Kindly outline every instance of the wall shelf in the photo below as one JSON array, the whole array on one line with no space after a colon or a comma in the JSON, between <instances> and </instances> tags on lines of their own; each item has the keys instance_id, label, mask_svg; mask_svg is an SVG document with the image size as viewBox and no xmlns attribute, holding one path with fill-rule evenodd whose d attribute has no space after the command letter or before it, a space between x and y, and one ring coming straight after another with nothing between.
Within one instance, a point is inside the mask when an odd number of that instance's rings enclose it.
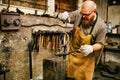
<instances>
[{"instance_id":1,"label":"wall shelf","mask_svg":"<svg viewBox=\"0 0 120 80\"><path fill-rule=\"evenodd\" d=\"M106 55L110 53L116 53L114 54L119 53L120 53L120 48L118 48L118 47L120 40L120 34L112 33L107 33L106 36L107 36L107 40L104 47L104 57L103 55L104 59L104 64L106 60ZM114 44L115 41L117 43ZM108 41L111 40L111 42ZM112 43L113 42L113 45Z\"/></svg>"},{"instance_id":2,"label":"wall shelf","mask_svg":"<svg viewBox=\"0 0 120 80\"><path fill-rule=\"evenodd\" d=\"M106 36L111 37L113 37L120 38L120 34L111 33L107 33Z\"/></svg>"},{"instance_id":3,"label":"wall shelf","mask_svg":"<svg viewBox=\"0 0 120 80\"><path fill-rule=\"evenodd\" d=\"M105 46L104 50L115 52L120 52L120 49L116 47L111 47Z\"/></svg>"}]
</instances>

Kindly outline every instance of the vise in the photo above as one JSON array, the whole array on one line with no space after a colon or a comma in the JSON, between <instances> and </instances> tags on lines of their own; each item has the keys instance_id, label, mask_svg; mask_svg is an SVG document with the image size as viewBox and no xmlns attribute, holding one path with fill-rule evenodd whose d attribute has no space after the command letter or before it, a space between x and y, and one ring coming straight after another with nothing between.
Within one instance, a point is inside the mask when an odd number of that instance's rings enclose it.
<instances>
[{"instance_id":1,"label":"vise","mask_svg":"<svg viewBox=\"0 0 120 80\"><path fill-rule=\"evenodd\" d=\"M20 14L13 12L4 12L6 13L1 13L1 18L0 16L1 19L1 23L0 21L1 25L1 30L19 30L19 29L21 25Z\"/></svg>"}]
</instances>

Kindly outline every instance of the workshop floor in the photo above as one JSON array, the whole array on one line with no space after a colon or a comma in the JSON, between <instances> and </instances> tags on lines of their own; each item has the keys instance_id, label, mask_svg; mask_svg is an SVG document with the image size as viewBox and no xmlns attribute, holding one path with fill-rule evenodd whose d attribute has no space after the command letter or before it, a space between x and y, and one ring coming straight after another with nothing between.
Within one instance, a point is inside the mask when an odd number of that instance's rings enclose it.
<instances>
[{"instance_id":1,"label":"workshop floor","mask_svg":"<svg viewBox=\"0 0 120 80\"><path fill-rule=\"evenodd\" d=\"M96 72L95 77L93 80L120 80L120 79L115 79L111 78L104 77L98 72ZM119 77L120 78L120 73L115 76L113 77Z\"/></svg>"},{"instance_id":2,"label":"workshop floor","mask_svg":"<svg viewBox=\"0 0 120 80\"><path fill-rule=\"evenodd\" d=\"M97 69L94 74L94 76L93 80L120 80L120 70L119 68L119 73L115 74L111 74L109 73L109 78L107 77L102 76L101 71L103 70ZM108 72L103 71L106 73L108 73ZM111 78L110 79L110 77L111 77Z\"/></svg>"}]
</instances>

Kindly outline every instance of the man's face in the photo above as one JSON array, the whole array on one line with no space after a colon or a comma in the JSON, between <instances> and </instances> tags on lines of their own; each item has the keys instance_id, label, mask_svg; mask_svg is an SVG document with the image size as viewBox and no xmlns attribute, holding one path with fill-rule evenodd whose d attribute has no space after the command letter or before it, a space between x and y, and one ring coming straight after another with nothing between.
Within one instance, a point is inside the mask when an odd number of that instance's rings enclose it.
<instances>
[{"instance_id":1,"label":"man's face","mask_svg":"<svg viewBox=\"0 0 120 80\"><path fill-rule=\"evenodd\" d=\"M81 13L82 17L82 26L85 28L89 28L92 21L93 21L94 17L95 17L93 13L95 12L93 11L90 12L86 11L83 10Z\"/></svg>"}]
</instances>

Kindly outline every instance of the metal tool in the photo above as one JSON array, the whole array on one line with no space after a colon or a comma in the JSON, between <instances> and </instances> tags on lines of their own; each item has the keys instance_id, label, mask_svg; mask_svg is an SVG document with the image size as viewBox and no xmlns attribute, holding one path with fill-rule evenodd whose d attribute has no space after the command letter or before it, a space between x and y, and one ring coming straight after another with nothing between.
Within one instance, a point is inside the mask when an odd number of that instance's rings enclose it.
<instances>
[{"instance_id":1,"label":"metal tool","mask_svg":"<svg viewBox=\"0 0 120 80\"><path fill-rule=\"evenodd\" d=\"M105 37L104 44L102 47L102 48L100 52L100 54L96 63L96 67L98 65L102 56L104 50L106 39L107 41L107 37Z\"/></svg>"},{"instance_id":2,"label":"metal tool","mask_svg":"<svg viewBox=\"0 0 120 80\"><path fill-rule=\"evenodd\" d=\"M55 53L55 56L60 56L61 57L62 55L64 60L68 54L69 55L71 53L72 53L76 52L81 53L80 49L76 49L76 50L69 52L65 52L61 53L59 52Z\"/></svg>"},{"instance_id":3,"label":"metal tool","mask_svg":"<svg viewBox=\"0 0 120 80\"><path fill-rule=\"evenodd\" d=\"M32 56L33 44L31 41L28 45L29 53L29 63L30 75L30 79L32 79Z\"/></svg>"}]
</instances>

